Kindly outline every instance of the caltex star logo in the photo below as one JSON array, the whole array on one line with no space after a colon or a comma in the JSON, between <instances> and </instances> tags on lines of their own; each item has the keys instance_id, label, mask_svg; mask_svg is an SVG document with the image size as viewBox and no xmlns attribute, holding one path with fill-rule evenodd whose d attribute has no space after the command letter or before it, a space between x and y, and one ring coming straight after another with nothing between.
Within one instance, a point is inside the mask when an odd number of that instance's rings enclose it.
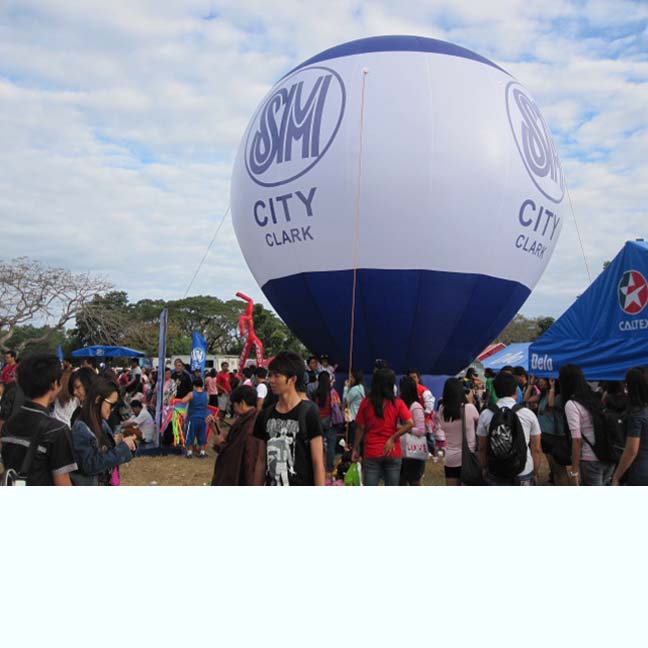
<instances>
[{"instance_id":1,"label":"caltex star logo","mask_svg":"<svg viewBox=\"0 0 648 648\"><path fill-rule=\"evenodd\" d=\"M648 302L648 283L641 273L635 270L631 270L624 273L619 284L618 291L619 304L624 312L631 315L635 315L642 311Z\"/></svg>"}]
</instances>

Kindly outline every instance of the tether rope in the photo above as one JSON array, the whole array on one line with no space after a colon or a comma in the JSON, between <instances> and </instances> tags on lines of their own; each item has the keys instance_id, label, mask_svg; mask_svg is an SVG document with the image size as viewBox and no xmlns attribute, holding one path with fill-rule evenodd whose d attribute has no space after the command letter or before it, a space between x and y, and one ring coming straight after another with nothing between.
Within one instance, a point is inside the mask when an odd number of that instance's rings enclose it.
<instances>
[{"instance_id":1,"label":"tether rope","mask_svg":"<svg viewBox=\"0 0 648 648\"><path fill-rule=\"evenodd\" d=\"M566 181L565 182L565 186L569 200L570 208L576 229L578 239L586 269L587 274L590 285L592 283L592 279L590 270L586 255L584 249L576 217L575 212L573 208L571 197Z\"/></svg>"},{"instance_id":2,"label":"tether rope","mask_svg":"<svg viewBox=\"0 0 648 648\"><path fill-rule=\"evenodd\" d=\"M349 357L349 381L351 377L353 357L353 347L355 327L355 316L357 281L358 260L359 250L359 226L362 170L364 120L365 98L366 78L369 70L365 68L362 71L363 76L362 81L362 88L360 114L359 142L358 163L357 184L355 208L354 249L354 258L352 288L351 313Z\"/></svg>"},{"instance_id":3,"label":"tether rope","mask_svg":"<svg viewBox=\"0 0 648 648\"><path fill-rule=\"evenodd\" d=\"M208 246L206 251L197 268L184 294L183 299L187 297L188 293L205 261L218 234L230 210L230 206L228 206Z\"/></svg>"}]
</instances>

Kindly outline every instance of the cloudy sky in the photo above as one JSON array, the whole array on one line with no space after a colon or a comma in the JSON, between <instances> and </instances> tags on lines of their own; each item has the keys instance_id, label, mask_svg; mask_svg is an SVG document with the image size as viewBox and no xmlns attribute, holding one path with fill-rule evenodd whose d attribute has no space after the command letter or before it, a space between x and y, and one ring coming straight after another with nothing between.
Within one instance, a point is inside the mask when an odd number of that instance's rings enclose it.
<instances>
[{"instance_id":1,"label":"cloudy sky","mask_svg":"<svg viewBox=\"0 0 648 648\"><path fill-rule=\"evenodd\" d=\"M560 153L586 255L594 277L628 239L646 236L648 164L648 2L543 0L363 2L340 0L301 2L292 0L178 1L96 0L5 0L0 3L0 236L2 257L28 256L74 270L104 273L134 300L146 297L182 298L229 203L229 178L238 143L255 108L274 82L302 60L343 41L380 34L415 34L454 42L488 57L516 77L534 96L551 128ZM589 283L572 216L568 215L551 264L521 312L529 316L560 314ZM228 299L239 289L265 302L243 259L228 215L189 294L211 294Z\"/></svg>"}]
</instances>

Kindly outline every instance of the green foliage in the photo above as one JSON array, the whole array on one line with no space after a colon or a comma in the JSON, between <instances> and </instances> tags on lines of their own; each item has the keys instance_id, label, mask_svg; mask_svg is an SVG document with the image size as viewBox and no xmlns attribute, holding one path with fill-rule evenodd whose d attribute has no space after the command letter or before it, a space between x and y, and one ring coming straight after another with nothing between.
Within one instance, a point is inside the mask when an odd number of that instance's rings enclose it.
<instances>
[{"instance_id":1,"label":"green foliage","mask_svg":"<svg viewBox=\"0 0 648 648\"><path fill-rule=\"evenodd\" d=\"M521 342L531 342L539 337L554 323L555 319L549 316L543 316L535 318L527 318L518 313L514 318L499 335L494 342L500 342L506 344Z\"/></svg>"},{"instance_id":2,"label":"green foliage","mask_svg":"<svg viewBox=\"0 0 648 648\"><path fill-rule=\"evenodd\" d=\"M157 352L159 330L159 315L164 308L168 308L167 351L168 355L187 355L191 352L193 330L200 332L207 341L208 353L240 354L244 344L238 330L238 319L245 311L246 304L238 299L224 301L212 296L196 296L170 301L144 299L133 304L129 304L126 292L114 291L97 297L83 309L73 333L73 339L78 347L96 344L122 345L142 350L147 356L154 356ZM283 350L289 350L302 354L307 351L279 318L260 304L254 304L255 331L264 344L266 358Z\"/></svg>"},{"instance_id":3,"label":"green foliage","mask_svg":"<svg viewBox=\"0 0 648 648\"><path fill-rule=\"evenodd\" d=\"M270 357L275 355L281 351L291 351L303 356L307 354L307 350L294 334L290 330L275 314L265 308L260 304L255 304L253 313L254 315L254 325L257 336L263 341L265 349L265 356Z\"/></svg>"},{"instance_id":4,"label":"green foliage","mask_svg":"<svg viewBox=\"0 0 648 648\"><path fill-rule=\"evenodd\" d=\"M31 325L19 326L14 329L11 337L7 340L6 345L8 349L21 349L20 355L29 355L37 353L55 353L59 344L61 344L64 355L70 352L70 341L65 331L57 330L49 326L35 327Z\"/></svg>"}]
</instances>

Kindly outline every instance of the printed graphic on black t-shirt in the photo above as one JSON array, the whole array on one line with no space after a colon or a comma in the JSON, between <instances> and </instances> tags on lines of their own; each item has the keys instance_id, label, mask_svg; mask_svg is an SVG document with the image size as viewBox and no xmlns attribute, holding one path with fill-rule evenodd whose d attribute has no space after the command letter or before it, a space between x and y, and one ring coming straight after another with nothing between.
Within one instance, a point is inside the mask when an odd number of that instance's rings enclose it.
<instances>
[{"instance_id":1,"label":"printed graphic on black t-shirt","mask_svg":"<svg viewBox=\"0 0 648 648\"><path fill-rule=\"evenodd\" d=\"M297 420L287 420L276 418L271 418L267 421L266 430L269 438L267 444L267 472L269 485L290 485L290 477L294 478L297 474L295 470L295 460L297 440L299 432L299 424Z\"/></svg>"},{"instance_id":2,"label":"printed graphic on black t-shirt","mask_svg":"<svg viewBox=\"0 0 648 648\"><path fill-rule=\"evenodd\" d=\"M317 408L307 401L303 401L288 413L280 413L273 407L258 418L253 435L267 442L267 463L266 484L282 486L314 485L314 476L309 441L322 434L320 421ZM300 430L300 414L304 429Z\"/></svg>"}]
</instances>

